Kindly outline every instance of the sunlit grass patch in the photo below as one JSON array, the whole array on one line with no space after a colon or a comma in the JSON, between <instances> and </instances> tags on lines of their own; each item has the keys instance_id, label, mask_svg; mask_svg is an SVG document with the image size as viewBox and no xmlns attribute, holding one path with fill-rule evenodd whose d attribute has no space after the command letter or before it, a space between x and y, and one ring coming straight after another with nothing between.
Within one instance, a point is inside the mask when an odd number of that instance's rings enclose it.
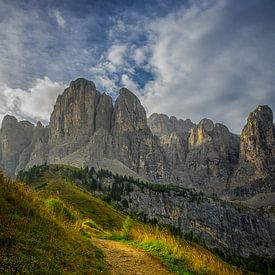
<instances>
[{"instance_id":1,"label":"sunlit grass patch","mask_svg":"<svg viewBox=\"0 0 275 275\"><path fill-rule=\"evenodd\" d=\"M229 274L242 274L241 270L231 266L223 261L219 258L200 246L189 242L181 238L173 236L168 229L150 226L142 224L128 217L127 217L120 231L115 232L106 238L108 238L126 242L136 247L143 249L151 255L160 259L169 269L177 274L222 274L220 275Z\"/></svg>"}]
</instances>

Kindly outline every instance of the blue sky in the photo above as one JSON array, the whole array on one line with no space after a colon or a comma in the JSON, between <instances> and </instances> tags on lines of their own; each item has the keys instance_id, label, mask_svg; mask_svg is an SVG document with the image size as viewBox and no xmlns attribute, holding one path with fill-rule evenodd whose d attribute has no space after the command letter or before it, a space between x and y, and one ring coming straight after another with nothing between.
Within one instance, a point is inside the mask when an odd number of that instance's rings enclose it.
<instances>
[{"instance_id":1,"label":"blue sky","mask_svg":"<svg viewBox=\"0 0 275 275\"><path fill-rule=\"evenodd\" d=\"M245 123L248 113L259 104L269 104L275 112L275 0L202 0L170 1L166 0L144 1L60 1L49 0L39 1L0 0L0 119L7 113L14 115L21 119L28 119L34 122L40 119L44 124L48 121L57 95L75 78L84 77L94 81L99 91L104 91L115 97L121 87L127 87L139 96L148 113L158 112L183 118L190 118L196 122L205 117L226 124L232 131L239 133Z\"/></svg>"}]
</instances>

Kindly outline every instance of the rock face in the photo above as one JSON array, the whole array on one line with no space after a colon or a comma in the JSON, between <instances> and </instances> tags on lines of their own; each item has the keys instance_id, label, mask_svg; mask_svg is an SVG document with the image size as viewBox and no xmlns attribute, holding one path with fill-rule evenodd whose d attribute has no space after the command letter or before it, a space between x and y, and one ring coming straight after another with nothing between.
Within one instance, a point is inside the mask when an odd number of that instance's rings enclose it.
<instances>
[{"instance_id":1,"label":"rock face","mask_svg":"<svg viewBox=\"0 0 275 275\"><path fill-rule=\"evenodd\" d=\"M138 98L131 92L125 88L121 89L118 97L115 103L115 108L112 104L112 98L106 94L102 94L97 91L93 82L81 78L71 82L69 88L65 89L64 93L58 97L54 110L51 116L49 127L49 140L48 144L49 150L48 163L67 163L79 166L86 165L95 165L95 163L104 159L117 160L137 173L141 175L148 176L152 178L159 178L164 177L166 170L165 162L163 153L157 138L153 136L150 129L147 125L146 113Z\"/></svg>"},{"instance_id":2,"label":"rock face","mask_svg":"<svg viewBox=\"0 0 275 275\"><path fill-rule=\"evenodd\" d=\"M19 159L21 154L26 147L28 147L31 142L34 129L34 127L30 122L24 121L18 122L16 118L12 116L6 115L2 122L2 126L0 135L1 151L1 167L5 172L8 176L14 176L15 170L19 163Z\"/></svg>"},{"instance_id":3,"label":"rock face","mask_svg":"<svg viewBox=\"0 0 275 275\"><path fill-rule=\"evenodd\" d=\"M179 119L179 121L176 117L172 116L169 118L167 115L154 113L148 119L148 124L153 134L159 137L160 137L174 133L188 133L195 124L191 122L190 118L185 120Z\"/></svg>"},{"instance_id":4,"label":"rock face","mask_svg":"<svg viewBox=\"0 0 275 275\"><path fill-rule=\"evenodd\" d=\"M188 173L191 182L200 189L206 190L210 193L219 193L225 190L227 182L228 182L238 161L239 149L239 137L229 132L229 130L223 125L218 123L214 124L211 120L203 119L196 127L192 128L189 136L188 143L189 152L188 152L185 165L185 169Z\"/></svg>"},{"instance_id":5,"label":"rock face","mask_svg":"<svg viewBox=\"0 0 275 275\"><path fill-rule=\"evenodd\" d=\"M69 87L58 97L51 116L49 126L43 127L40 123L36 127L27 122L18 122L14 117L8 116L3 120L0 138L0 157L2 169L12 176L21 169L25 169L35 164L47 163L66 163L78 166L88 165L98 166L102 165L106 168L120 167L117 172L126 171L131 171L142 177L161 182L170 182L174 184L189 187L194 187L208 193L227 194L244 192L233 188L246 185L247 190L247 182L255 187L255 180L273 179L275 168L275 135L272 110L267 106L260 106L249 115L248 121L240 137L231 133L224 125L218 123L214 124L210 119L203 119L196 125L189 119L183 120L161 114L152 114L147 120L145 110L136 96L125 88L121 89L114 105L110 96L97 91L94 83L82 78L71 82ZM272 183L268 190L273 190Z\"/></svg>"},{"instance_id":6,"label":"rock face","mask_svg":"<svg viewBox=\"0 0 275 275\"><path fill-rule=\"evenodd\" d=\"M106 178L101 178L100 186L97 190L97 194L102 194L117 202L125 212L139 216L143 221L148 222L169 225L180 230L182 232L192 232L204 239L208 247L216 248L221 251L246 257L252 254L263 256L275 257L275 242L274 235L270 228L271 224L263 217L257 214L251 209L243 209L218 199L209 197L190 189L174 188L166 188L156 185L152 186L126 181L118 183L111 177Z\"/></svg>"},{"instance_id":7,"label":"rock face","mask_svg":"<svg viewBox=\"0 0 275 275\"><path fill-rule=\"evenodd\" d=\"M238 161L239 149L239 137L233 134L223 125L218 123L214 124L210 119L202 119L197 126L189 120L178 120L174 117L168 118L168 116L161 114L154 114L149 117L148 122L153 133L159 137L161 146L164 150L172 171L171 182L177 182L181 185L187 186L196 187L209 193L220 193L224 191Z\"/></svg>"},{"instance_id":8,"label":"rock face","mask_svg":"<svg viewBox=\"0 0 275 275\"><path fill-rule=\"evenodd\" d=\"M89 139L94 133L96 129L96 110L100 100L100 94L97 90L93 82L81 78L71 82L69 88L65 89L64 93L58 96L53 112L50 119L49 130L49 162L54 162L75 151L87 143Z\"/></svg>"},{"instance_id":9,"label":"rock face","mask_svg":"<svg viewBox=\"0 0 275 275\"><path fill-rule=\"evenodd\" d=\"M158 143L158 139L152 135L150 128L147 125L146 113L144 108L137 97L127 89L122 88L116 101L113 116L113 123L112 132L114 144L114 153L116 157L129 167L138 173L145 176L148 175L152 178L158 179L165 177L166 165L164 155Z\"/></svg>"},{"instance_id":10,"label":"rock face","mask_svg":"<svg viewBox=\"0 0 275 275\"><path fill-rule=\"evenodd\" d=\"M20 155L19 160L18 166L16 168L15 173L19 172L21 170L28 169L35 165L41 165L47 162L48 156L48 145L49 129L41 124L41 122L38 122L36 126L37 127L34 127L30 144L24 149Z\"/></svg>"},{"instance_id":11,"label":"rock face","mask_svg":"<svg viewBox=\"0 0 275 275\"><path fill-rule=\"evenodd\" d=\"M190 130L196 125L189 119L184 120L180 119L179 120L175 117L171 115L170 119L167 115L154 113L148 119L148 124L153 134L159 137L160 143L165 153L167 160L170 165L170 169L172 169L175 171L182 170L188 150L188 137Z\"/></svg>"},{"instance_id":12,"label":"rock face","mask_svg":"<svg viewBox=\"0 0 275 275\"><path fill-rule=\"evenodd\" d=\"M250 174L255 178L260 179L258 178L274 177L275 173L275 128L273 124L273 115L272 111L269 107L265 105L266 106L258 106L254 111L250 113L248 118L247 123L244 128L241 135L240 152L240 168L247 168Z\"/></svg>"}]
</instances>

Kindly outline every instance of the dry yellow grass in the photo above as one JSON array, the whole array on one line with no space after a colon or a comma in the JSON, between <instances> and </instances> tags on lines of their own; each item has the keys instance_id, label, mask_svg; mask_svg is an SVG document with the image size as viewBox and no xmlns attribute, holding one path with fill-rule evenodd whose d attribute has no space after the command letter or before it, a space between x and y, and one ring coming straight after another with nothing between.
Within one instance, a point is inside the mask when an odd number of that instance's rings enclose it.
<instances>
[{"instance_id":1,"label":"dry yellow grass","mask_svg":"<svg viewBox=\"0 0 275 275\"><path fill-rule=\"evenodd\" d=\"M174 259L183 262L186 266L188 270L195 273L224 275L229 274L244 274L241 270L234 267L226 263L216 256L200 246L189 242L182 239L177 238L171 234L168 230L158 228L145 225L136 224L130 228L128 234L128 239L136 241L142 244L152 244L157 243L166 247L169 251Z\"/></svg>"}]
</instances>

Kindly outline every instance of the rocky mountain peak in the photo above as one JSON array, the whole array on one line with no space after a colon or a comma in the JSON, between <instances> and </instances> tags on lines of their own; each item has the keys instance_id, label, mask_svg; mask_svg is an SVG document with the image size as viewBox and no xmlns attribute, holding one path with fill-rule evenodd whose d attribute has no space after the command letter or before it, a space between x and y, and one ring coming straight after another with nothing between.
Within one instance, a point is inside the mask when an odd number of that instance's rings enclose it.
<instances>
[{"instance_id":1,"label":"rocky mountain peak","mask_svg":"<svg viewBox=\"0 0 275 275\"><path fill-rule=\"evenodd\" d=\"M191 149L196 146L198 146L206 142L210 142L212 140L212 136L211 134L214 128L214 122L209 119L204 118L199 122L197 126L192 128L190 133L189 140L189 148Z\"/></svg>"},{"instance_id":2,"label":"rocky mountain peak","mask_svg":"<svg viewBox=\"0 0 275 275\"><path fill-rule=\"evenodd\" d=\"M271 173L270 167L273 167L275 163L275 131L273 123L273 113L269 106L265 105L262 105L257 107L254 111L250 113L248 118L247 123L244 128L241 135L240 154L240 161L246 164L251 167L255 177L259 178L267 176Z\"/></svg>"},{"instance_id":3,"label":"rocky mountain peak","mask_svg":"<svg viewBox=\"0 0 275 275\"><path fill-rule=\"evenodd\" d=\"M198 125L202 127L205 131L210 132L214 129L214 124L212 120L205 118L203 118L199 123Z\"/></svg>"},{"instance_id":4,"label":"rocky mountain peak","mask_svg":"<svg viewBox=\"0 0 275 275\"><path fill-rule=\"evenodd\" d=\"M49 131L49 140L50 152L49 157L50 161L57 161L58 159L66 154L71 153L86 144L96 130L96 112L97 106L100 100L101 94L97 91L94 82L82 78L76 80L71 82L69 87L65 89L62 95L59 95L50 118ZM67 147L62 146L67 143Z\"/></svg>"},{"instance_id":5,"label":"rocky mountain peak","mask_svg":"<svg viewBox=\"0 0 275 275\"><path fill-rule=\"evenodd\" d=\"M153 113L148 119L148 124L153 134L159 137L161 137L165 135L169 135L173 133L183 134L189 132L191 128L195 126L195 124L191 122L190 118L185 120L181 119L177 119L175 116L171 116L170 118L166 115L165 114L161 114Z\"/></svg>"},{"instance_id":6,"label":"rocky mountain peak","mask_svg":"<svg viewBox=\"0 0 275 275\"><path fill-rule=\"evenodd\" d=\"M24 121L19 122L14 116L7 115L3 118L1 131L0 136L0 141L1 145L0 152L1 159L0 160L1 164L1 168L10 176L14 176L15 170L19 162L20 155L24 149L30 144L34 130L34 126L30 122Z\"/></svg>"},{"instance_id":7,"label":"rocky mountain peak","mask_svg":"<svg viewBox=\"0 0 275 275\"><path fill-rule=\"evenodd\" d=\"M141 104L137 96L127 89L126 88L122 88L119 93L119 95L116 100L115 105L113 117L114 129L116 131L132 131L139 130L147 128L147 124L146 113L144 108Z\"/></svg>"},{"instance_id":8,"label":"rocky mountain peak","mask_svg":"<svg viewBox=\"0 0 275 275\"><path fill-rule=\"evenodd\" d=\"M36 127L40 129L44 127L43 126L41 122L39 120L36 125Z\"/></svg>"},{"instance_id":9,"label":"rocky mountain peak","mask_svg":"<svg viewBox=\"0 0 275 275\"><path fill-rule=\"evenodd\" d=\"M79 78L73 81L71 81L69 86L72 90L77 91L79 91L83 89L92 90L96 90L96 86L95 86L94 82L91 81L84 78Z\"/></svg>"},{"instance_id":10,"label":"rocky mountain peak","mask_svg":"<svg viewBox=\"0 0 275 275\"><path fill-rule=\"evenodd\" d=\"M18 121L14 116L9 115L5 115L2 121L2 125L1 128L3 129L13 127L15 125L17 125Z\"/></svg>"}]
</instances>

